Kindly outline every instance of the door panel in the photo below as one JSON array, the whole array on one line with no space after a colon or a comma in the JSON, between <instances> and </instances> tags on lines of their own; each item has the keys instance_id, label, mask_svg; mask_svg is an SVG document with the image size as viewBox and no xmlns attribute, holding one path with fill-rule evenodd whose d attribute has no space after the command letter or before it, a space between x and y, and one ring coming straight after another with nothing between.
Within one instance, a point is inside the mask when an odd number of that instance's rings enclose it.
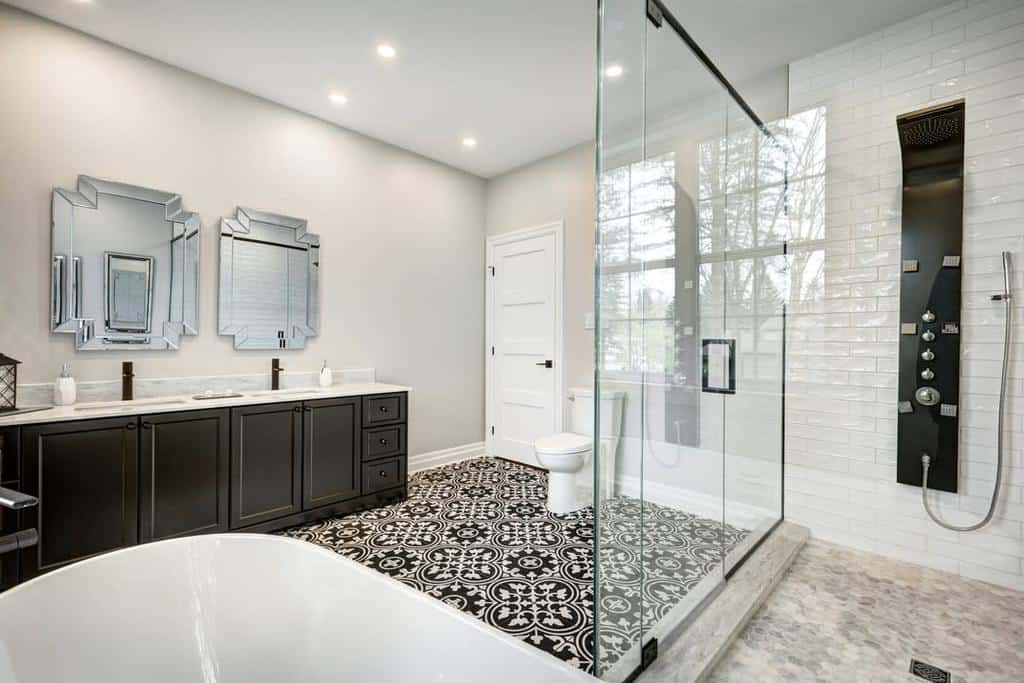
<instances>
[{"instance_id":1,"label":"door panel","mask_svg":"<svg viewBox=\"0 0 1024 683\"><path fill-rule=\"evenodd\" d=\"M360 493L360 432L362 399L358 397L308 402L304 408L305 449L304 454L305 468L303 500L303 508L307 510L357 497Z\"/></svg>"},{"instance_id":2,"label":"door panel","mask_svg":"<svg viewBox=\"0 0 1024 683\"><path fill-rule=\"evenodd\" d=\"M538 438L556 433L561 402L558 393L558 368L545 366L545 361L554 360L557 349L558 288L556 266L556 238L553 233L495 246L493 252L494 271L491 306L493 345L491 388L494 432L492 447L495 455L537 465L532 443Z\"/></svg>"},{"instance_id":3,"label":"door panel","mask_svg":"<svg viewBox=\"0 0 1024 683\"><path fill-rule=\"evenodd\" d=\"M21 528L36 528L40 537L38 545L22 553L22 580L28 579L71 562L138 542L138 455L137 418L132 417L38 425L24 428L22 448L23 472L23 492L39 497L39 505L21 512Z\"/></svg>"},{"instance_id":4,"label":"door panel","mask_svg":"<svg viewBox=\"0 0 1024 683\"><path fill-rule=\"evenodd\" d=\"M230 527L234 529L271 520L301 511L302 503L302 405L297 402L232 409L232 437L231 441L232 493Z\"/></svg>"},{"instance_id":5,"label":"door panel","mask_svg":"<svg viewBox=\"0 0 1024 683\"><path fill-rule=\"evenodd\" d=\"M141 417L140 490L140 538L142 542L202 533L222 532L228 530L229 411L225 409L152 415Z\"/></svg>"}]
</instances>

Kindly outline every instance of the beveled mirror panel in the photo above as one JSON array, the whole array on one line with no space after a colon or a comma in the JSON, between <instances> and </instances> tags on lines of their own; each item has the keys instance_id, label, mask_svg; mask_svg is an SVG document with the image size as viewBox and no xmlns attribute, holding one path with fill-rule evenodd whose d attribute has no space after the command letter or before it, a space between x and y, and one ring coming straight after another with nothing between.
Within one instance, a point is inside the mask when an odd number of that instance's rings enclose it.
<instances>
[{"instance_id":1,"label":"beveled mirror panel","mask_svg":"<svg viewBox=\"0 0 1024 683\"><path fill-rule=\"evenodd\" d=\"M318 335L318 314L319 236L308 232L306 220L239 207L235 218L222 218L220 244L219 334L234 336L234 346L238 349L302 349L307 338Z\"/></svg>"},{"instance_id":2,"label":"beveled mirror panel","mask_svg":"<svg viewBox=\"0 0 1024 683\"><path fill-rule=\"evenodd\" d=\"M176 194L79 175L77 190L54 188L52 201L51 328L53 332L75 334L78 350L177 349L182 336L197 334L198 249L200 220L197 214L183 210L181 197Z\"/></svg>"}]
</instances>

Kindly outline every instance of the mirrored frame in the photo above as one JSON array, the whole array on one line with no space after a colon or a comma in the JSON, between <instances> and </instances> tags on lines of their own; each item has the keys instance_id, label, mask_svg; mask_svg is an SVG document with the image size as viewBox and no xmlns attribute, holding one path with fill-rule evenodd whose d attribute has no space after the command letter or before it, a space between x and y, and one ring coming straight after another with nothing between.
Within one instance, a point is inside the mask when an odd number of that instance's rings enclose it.
<instances>
[{"instance_id":1,"label":"mirrored frame","mask_svg":"<svg viewBox=\"0 0 1024 683\"><path fill-rule=\"evenodd\" d=\"M319 290L320 236L309 232L306 220L289 216L238 206L235 218L221 219L220 237L219 334L233 336L235 349L303 349L307 338L319 334Z\"/></svg>"},{"instance_id":2,"label":"mirrored frame","mask_svg":"<svg viewBox=\"0 0 1024 683\"><path fill-rule=\"evenodd\" d=\"M177 350L182 337L198 334L198 272L200 219L197 213L185 211L179 194L79 175L76 190L54 188L52 198L50 331L74 335L77 350ZM110 272L111 256L132 259L144 264L140 305L144 311L144 319L129 327L111 324ZM138 239L150 246L144 249L131 246Z\"/></svg>"}]
</instances>

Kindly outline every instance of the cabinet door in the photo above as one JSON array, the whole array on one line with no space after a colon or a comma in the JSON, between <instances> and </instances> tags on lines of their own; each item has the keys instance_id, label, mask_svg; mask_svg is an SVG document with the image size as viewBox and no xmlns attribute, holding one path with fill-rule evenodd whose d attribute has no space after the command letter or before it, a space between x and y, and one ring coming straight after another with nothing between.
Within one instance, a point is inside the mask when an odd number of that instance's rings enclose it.
<instances>
[{"instance_id":1,"label":"cabinet door","mask_svg":"<svg viewBox=\"0 0 1024 683\"><path fill-rule=\"evenodd\" d=\"M308 402L304 408L304 424L305 446L303 506L306 510L356 497L360 494L360 445L361 397L330 399Z\"/></svg>"},{"instance_id":2,"label":"cabinet door","mask_svg":"<svg viewBox=\"0 0 1024 683\"><path fill-rule=\"evenodd\" d=\"M229 411L225 409L148 415L141 418L140 457L140 541L144 542L188 535L226 531L228 527Z\"/></svg>"},{"instance_id":3,"label":"cabinet door","mask_svg":"<svg viewBox=\"0 0 1024 683\"><path fill-rule=\"evenodd\" d=\"M232 409L231 456L231 508L230 525L232 529L268 521L301 511L302 491L301 481L302 465L302 405L296 402Z\"/></svg>"},{"instance_id":4,"label":"cabinet door","mask_svg":"<svg viewBox=\"0 0 1024 683\"><path fill-rule=\"evenodd\" d=\"M55 423L29 426L22 429L22 490L39 498L39 505L20 512L22 528L36 528L39 535L38 545L22 552L22 580L80 559L138 543L138 452L137 417Z\"/></svg>"}]
</instances>

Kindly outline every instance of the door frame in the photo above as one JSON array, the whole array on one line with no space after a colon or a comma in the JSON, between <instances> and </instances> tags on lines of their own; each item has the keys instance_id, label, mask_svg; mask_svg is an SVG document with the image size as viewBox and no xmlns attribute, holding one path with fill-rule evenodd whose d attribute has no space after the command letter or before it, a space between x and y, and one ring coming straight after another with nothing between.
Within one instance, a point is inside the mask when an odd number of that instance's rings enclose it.
<instances>
[{"instance_id":1,"label":"door frame","mask_svg":"<svg viewBox=\"0 0 1024 683\"><path fill-rule=\"evenodd\" d=\"M494 312L494 254L497 247L551 234L555 236L555 319L554 328L555 340L554 357L556 405L555 410L555 422L556 432L564 431L565 399L564 395L565 379L564 352L564 220L560 219L552 222L491 236L486 239L486 252L485 339L484 350L485 368L485 444L487 456L493 456L495 401L493 381L493 364L495 356L490 353L494 342L493 316Z\"/></svg>"}]
</instances>

